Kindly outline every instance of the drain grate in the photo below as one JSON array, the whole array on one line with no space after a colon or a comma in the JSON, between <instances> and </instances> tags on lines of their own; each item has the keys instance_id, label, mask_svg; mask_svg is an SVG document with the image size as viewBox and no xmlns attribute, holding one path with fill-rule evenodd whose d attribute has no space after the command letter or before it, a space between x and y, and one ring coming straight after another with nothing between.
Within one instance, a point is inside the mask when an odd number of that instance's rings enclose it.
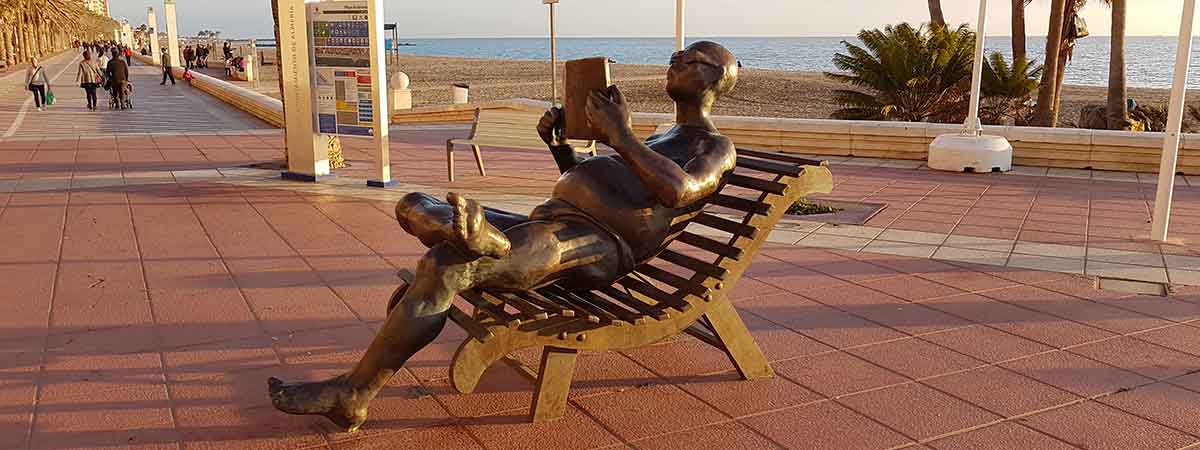
<instances>
[{"instance_id":1,"label":"drain grate","mask_svg":"<svg viewBox=\"0 0 1200 450\"><path fill-rule=\"evenodd\" d=\"M1168 284L1163 283L1151 282L1113 278L1099 277L1096 283L1097 289L1142 295L1166 296L1170 292Z\"/></svg>"}]
</instances>

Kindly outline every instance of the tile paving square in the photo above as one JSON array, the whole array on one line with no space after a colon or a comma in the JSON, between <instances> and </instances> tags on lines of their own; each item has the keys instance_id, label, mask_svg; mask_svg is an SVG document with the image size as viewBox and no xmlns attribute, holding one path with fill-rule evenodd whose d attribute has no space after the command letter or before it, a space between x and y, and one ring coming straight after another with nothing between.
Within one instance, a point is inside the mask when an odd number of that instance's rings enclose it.
<instances>
[{"instance_id":1,"label":"tile paving square","mask_svg":"<svg viewBox=\"0 0 1200 450\"><path fill-rule=\"evenodd\" d=\"M988 424L1001 417L1050 407L1029 420L1041 431L1079 445L1108 435L1073 429L1079 419L1146 442L1107 440L1094 445L1189 445L1192 415L1171 414L1161 403L1187 409L1200 384L1196 326L1177 323L1200 319L1199 291L1188 290L1195 251L1188 238L1169 249L1140 241L1148 218L1120 213L1143 205L1152 187L1097 179L1084 184L1018 175L972 177L887 167L834 166L842 196L853 202L873 198L892 203L872 226L827 228L803 239L826 249L770 244L734 293L745 320L779 375L774 381L738 382L725 355L686 337L644 350L582 356L566 420L535 426L524 423L532 387L509 367L489 371L475 394L459 395L447 384L446 366L463 333L450 328L380 395L364 432L347 436L318 419L278 415L263 396L262 379L272 374L301 379L334 375L357 359L382 317L382 303L395 285L394 269L414 265L422 249L395 226L390 205L400 192L366 190L353 183L307 186L280 182L269 172L234 169L229 165L278 156L279 135L194 135L89 139L0 140L24 158L0 158L0 174L17 173L0 193L0 273L19 287L0 295L0 421L33 431L33 436L0 437L0 448L55 448L118 445L128 448L518 448L538 441L559 448L665 448L693 442L700 448L889 448L929 439L923 448L1056 448L1063 442L1015 423ZM437 193L462 189L513 207L534 206L557 176L552 164L519 152L497 149L489 181L467 174L453 186L424 168L443 163L434 143L458 132L434 130L396 135L393 173L410 186ZM1043 271L1079 271L1086 248L1089 269L1143 277L1168 276L1179 285L1169 298L1099 291L1091 280ZM1071 398L1113 393L1101 400L1117 409L1081 409ZM1195 197L1179 195L1177 229L1187 226ZM1006 297L1004 292L1031 285L1057 293ZM352 181L370 168L360 163L337 179ZM40 384L6 386L13 373ZM957 258L933 260L941 249Z\"/></svg>"}]
</instances>

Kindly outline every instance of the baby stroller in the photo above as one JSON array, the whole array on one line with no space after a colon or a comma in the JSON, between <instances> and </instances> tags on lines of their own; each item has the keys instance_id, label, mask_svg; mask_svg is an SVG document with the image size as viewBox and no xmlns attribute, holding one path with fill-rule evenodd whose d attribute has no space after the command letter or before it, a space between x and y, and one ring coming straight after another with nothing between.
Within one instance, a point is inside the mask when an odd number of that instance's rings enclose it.
<instances>
[{"instance_id":1,"label":"baby stroller","mask_svg":"<svg viewBox=\"0 0 1200 450\"><path fill-rule=\"evenodd\" d=\"M110 109L132 109L132 103L133 83L126 81L110 88L110 100L109 105Z\"/></svg>"}]
</instances>

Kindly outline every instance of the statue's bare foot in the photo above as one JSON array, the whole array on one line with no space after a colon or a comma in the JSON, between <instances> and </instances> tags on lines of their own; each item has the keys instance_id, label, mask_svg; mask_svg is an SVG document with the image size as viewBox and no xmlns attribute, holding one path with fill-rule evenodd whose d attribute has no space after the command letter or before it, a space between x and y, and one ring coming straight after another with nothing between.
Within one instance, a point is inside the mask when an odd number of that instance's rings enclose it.
<instances>
[{"instance_id":1,"label":"statue's bare foot","mask_svg":"<svg viewBox=\"0 0 1200 450\"><path fill-rule=\"evenodd\" d=\"M503 232L492 225L486 220L483 207L477 202L452 192L447 194L447 202L454 207L454 217L449 238L449 242L461 251L471 257L489 257L498 258L506 256L511 248L511 244Z\"/></svg>"},{"instance_id":2,"label":"statue's bare foot","mask_svg":"<svg viewBox=\"0 0 1200 450\"><path fill-rule=\"evenodd\" d=\"M306 383L286 383L274 377L268 379L269 392L273 405L282 412L299 415L322 415L350 433L357 431L367 418L367 408L370 398L369 394L351 389L343 375L325 381Z\"/></svg>"}]
</instances>

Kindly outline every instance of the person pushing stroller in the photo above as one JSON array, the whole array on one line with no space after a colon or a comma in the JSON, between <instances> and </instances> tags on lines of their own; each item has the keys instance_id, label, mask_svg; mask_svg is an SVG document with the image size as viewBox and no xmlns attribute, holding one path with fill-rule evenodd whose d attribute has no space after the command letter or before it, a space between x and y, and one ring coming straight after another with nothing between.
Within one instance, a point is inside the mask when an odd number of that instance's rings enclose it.
<instances>
[{"instance_id":1,"label":"person pushing stroller","mask_svg":"<svg viewBox=\"0 0 1200 450\"><path fill-rule=\"evenodd\" d=\"M126 95L129 91L129 72L128 65L124 59L120 57L119 49L112 49L112 59L109 61L105 70L108 82L107 86L114 101L113 104L118 108L123 109L127 108L130 102Z\"/></svg>"}]
</instances>

